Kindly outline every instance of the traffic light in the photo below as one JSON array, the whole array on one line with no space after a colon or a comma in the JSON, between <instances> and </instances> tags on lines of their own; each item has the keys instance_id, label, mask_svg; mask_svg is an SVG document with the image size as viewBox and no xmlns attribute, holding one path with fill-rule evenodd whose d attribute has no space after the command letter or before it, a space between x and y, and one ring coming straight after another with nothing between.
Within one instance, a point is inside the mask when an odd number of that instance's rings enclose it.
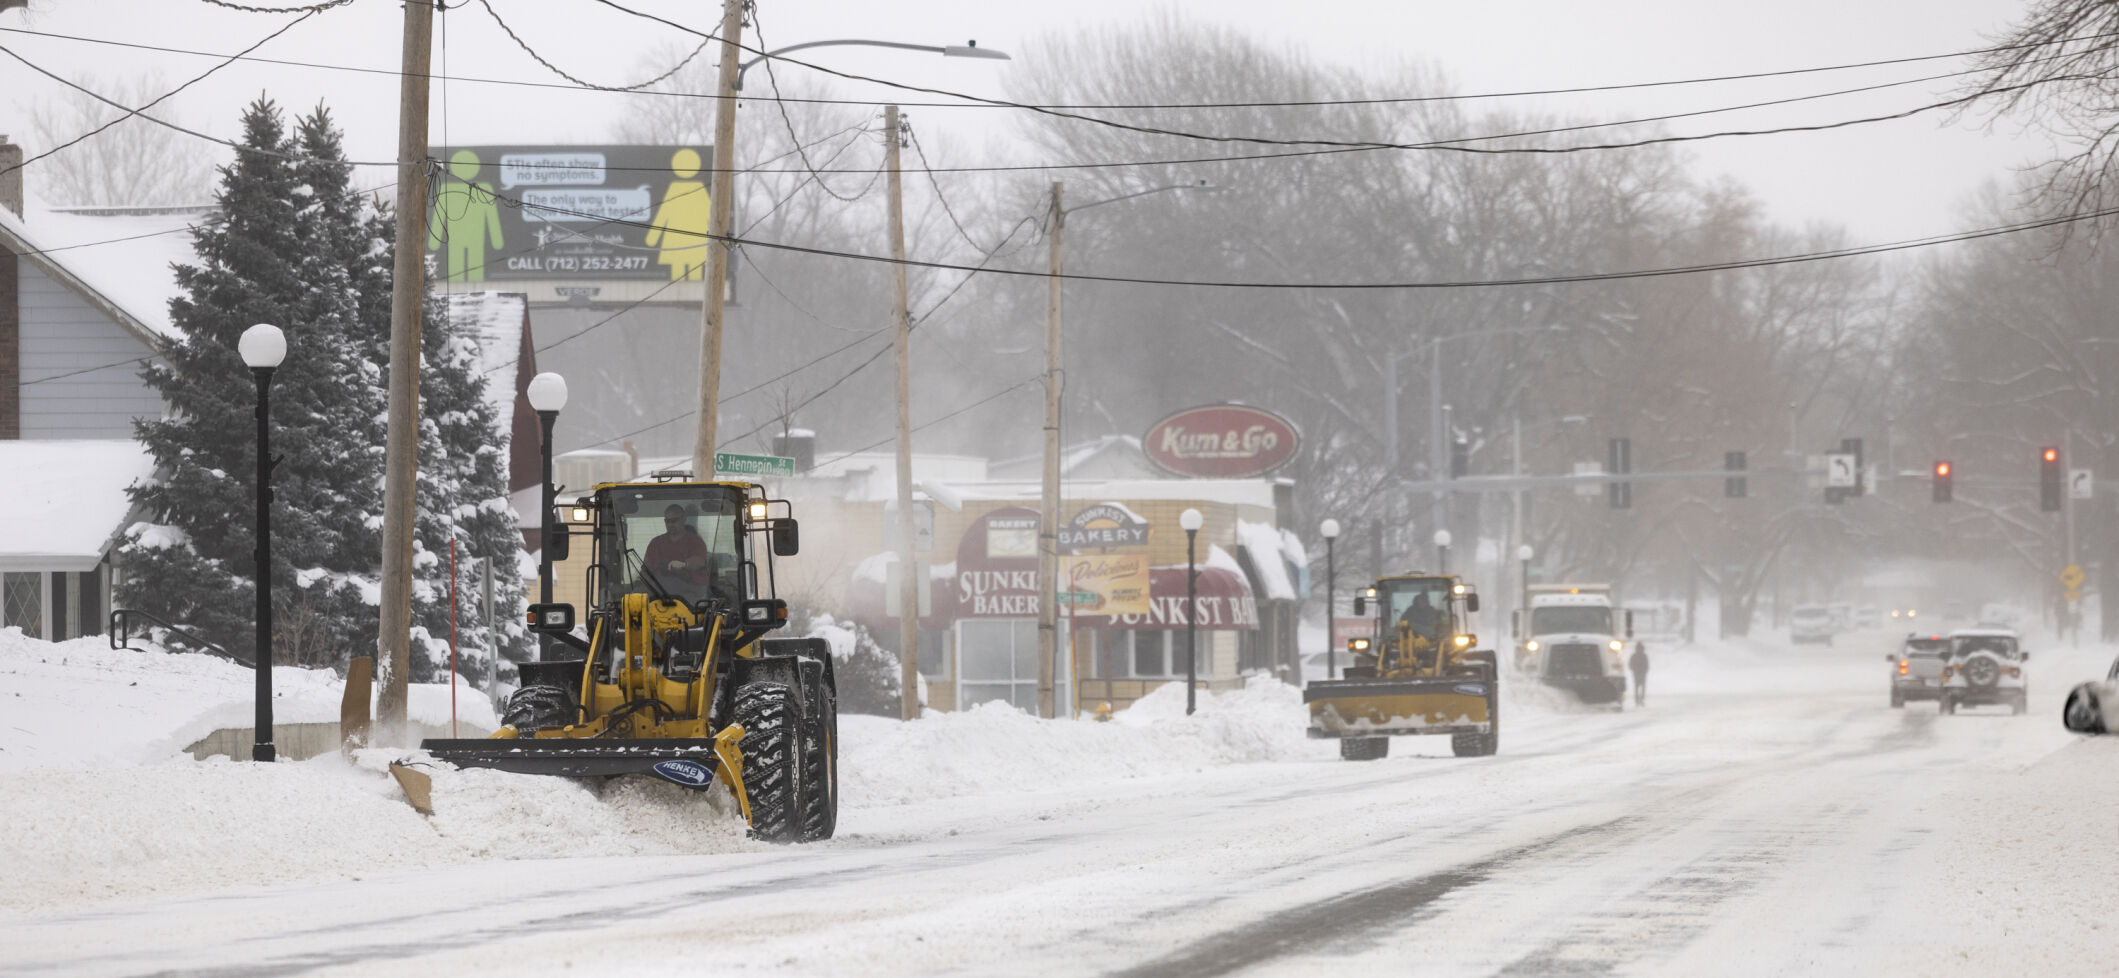
<instances>
[{"instance_id":1,"label":"traffic light","mask_svg":"<svg viewBox=\"0 0 2119 978\"><path fill-rule=\"evenodd\" d=\"M1460 436L1451 440L1450 451L1449 472L1452 479L1461 478L1468 473L1470 445L1468 441Z\"/></svg>"},{"instance_id":2,"label":"traffic light","mask_svg":"<svg viewBox=\"0 0 2119 978\"><path fill-rule=\"evenodd\" d=\"M1733 474L1725 478L1725 497L1730 498L1745 498L1747 494L1747 479L1743 474L1747 469L1746 453L1742 451L1725 451L1725 471Z\"/></svg>"},{"instance_id":3,"label":"traffic light","mask_svg":"<svg viewBox=\"0 0 2119 978\"><path fill-rule=\"evenodd\" d=\"M2041 453L2040 492L2040 509L2049 512L2058 511L2063 508L2063 489L2061 459L2059 449L2055 447L2045 447Z\"/></svg>"},{"instance_id":4,"label":"traffic light","mask_svg":"<svg viewBox=\"0 0 2119 978\"><path fill-rule=\"evenodd\" d=\"M1953 467L1951 461L1939 460L1933 465L1932 500L1938 503L1950 503L1953 498Z\"/></svg>"},{"instance_id":5,"label":"traffic light","mask_svg":"<svg viewBox=\"0 0 2119 978\"><path fill-rule=\"evenodd\" d=\"M1631 472L1630 438L1617 437L1609 439L1609 462L1607 473L1614 475L1625 475ZM1608 499L1610 507L1616 509L1628 509L1631 504L1631 486L1629 481L1614 481L1608 484Z\"/></svg>"}]
</instances>

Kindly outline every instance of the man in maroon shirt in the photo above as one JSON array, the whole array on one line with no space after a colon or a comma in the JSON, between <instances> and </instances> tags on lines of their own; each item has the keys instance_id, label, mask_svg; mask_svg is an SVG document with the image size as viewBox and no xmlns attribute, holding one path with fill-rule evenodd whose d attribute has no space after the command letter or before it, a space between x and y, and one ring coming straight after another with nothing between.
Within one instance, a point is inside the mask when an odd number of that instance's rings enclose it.
<instances>
[{"instance_id":1,"label":"man in maroon shirt","mask_svg":"<svg viewBox=\"0 0 2119 978\"><path fill-rule=\"evenodd\" d=\"M709 548L695 528L688 524L684 506L672 504L665 509L666 533L655 537L650 541L644 561L645 567L663 587L673 590L699 591L712 583L712 560Z\"/></svg>"}]
</instances>

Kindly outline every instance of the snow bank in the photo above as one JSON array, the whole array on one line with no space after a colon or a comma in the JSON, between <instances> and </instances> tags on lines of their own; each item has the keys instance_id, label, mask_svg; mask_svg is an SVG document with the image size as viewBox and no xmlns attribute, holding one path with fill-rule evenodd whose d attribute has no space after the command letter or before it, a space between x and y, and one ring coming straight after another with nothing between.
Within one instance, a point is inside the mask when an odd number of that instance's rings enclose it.
<instances>
[{"instance_id":1,"label":"snow bank","mask_svg":"<svg viewBox=\"0 0 2119 978\"><path fill-rule=\"evenodd\" d=\"M930 713L913 723L868 716L841 716L840 771L843 804L853 806L893 805L975 794L1056 790L1091 782L1198 770L1205 766L1326 756L1305 737L1306 717L1299 689L1260 677L1236 692L1200 694L1195 715L1184 716L1184 690L1176 684L1165 684L1108 722L1039 720L996 700L958 713Z\"/></svg>"},{"instance_id":2,"label":"snow bank","mask_svg":"<svg viewBox=\"0 0 2119 978\"><path fill-rule=\"evenodd\" d=\"M0 889L0 910L38 912L98 901L187 891L327 879L492 859L711 853L755 849L726 790L698 792L635 777L599 783L449 768L414 750L380 748L266 766L217 758L194 762L184 748L208 731L251 723L254 674L240 665L203 655L109 649L101 637L51 643L0 631L0 700L8 707L0 741L0 854L13 885ZM842 718L840 765L843 811L994 793L1058 791L1098 781L1175 774L1217 765L1329 756L1329 748L1305 740L1301 695L1292 687L1257 678L1240 691L1201 694L1196 715L1184 716L1182 688L1168 684L1107 722L1039 720L1000 704L906 722L852 714ZM343 683L328 670L275 669L275 720L284 723L336 720ZM434 816L416 814L386 771L394 759L422 767L433 779ZM447 722L448 687L416 686L410 703L415 720ZM463 720L483 728L494 722L482 693L459 687Z\"/></svg>"}]
</instances>

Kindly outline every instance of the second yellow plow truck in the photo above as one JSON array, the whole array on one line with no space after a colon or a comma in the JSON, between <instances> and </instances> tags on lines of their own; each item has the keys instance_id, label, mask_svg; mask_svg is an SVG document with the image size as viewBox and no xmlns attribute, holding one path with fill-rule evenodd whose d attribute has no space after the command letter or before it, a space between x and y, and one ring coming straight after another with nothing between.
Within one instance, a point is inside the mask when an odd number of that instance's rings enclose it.
<instances>
[{"instance_id":1,"label":"second yellow plow truck","mask_svg":"<svg viewBox=\"0 0 2119 978\"><path fill-rule=\"evenodd\" d=\"M755 838L782 843L830 838L836 820L836 699L831 655L821 639L766 639L787 620L787 603L773 596L773 558L795 555L799 531L785 500L768 500L759 485L734 482L605 483L561 511L571 535L587 535L593 547L584 640L570 604L536 604L529 611L532 630L556 640L540 661L519 664L522 686L512 694L492 739L427 739L421 748L455 766L580 777L639 774L703 791L718 780L730 789ZM554 559L565 560L568 532L548 536Z\"/></svg>"},{"instance_id":2,"label":"second yellow plow truck","mask_svg":"<svg viewBox=\"0 0 2119 978\"><path fill-rule=\"evenodd\" d=\"M1493 651L1476 649L1469 616L1479 608L1477 590L1454 576L1412 574L1382 578L1354 598L1356 616L1376 615L1374 638L1354 638L1347 643L1353 663L1343 670L1343 679L1310 682L1304 690L1311 738L1339 738L1342 757L1353 761L1385 758L1391 736L1449 734L1456 756L1486 756L1497 751L1499 727L1498 679Z\"/></svg>"}]
</instances>

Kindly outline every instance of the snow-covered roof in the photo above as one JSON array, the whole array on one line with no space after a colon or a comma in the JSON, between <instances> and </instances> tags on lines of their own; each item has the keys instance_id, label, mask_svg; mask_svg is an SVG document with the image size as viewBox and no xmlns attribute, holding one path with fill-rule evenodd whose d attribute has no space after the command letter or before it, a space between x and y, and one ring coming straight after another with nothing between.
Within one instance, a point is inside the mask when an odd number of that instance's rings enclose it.
<instances>
[{"instance_id":1,"label":"snow-covered roof","mask_svg":"<svg viewBox=\"0 0 2119 978\"><path fill-rule=\"evenodd\" d=\"M107 214L61 213L29 198L22 218L0 206L0 236L15 239L31 259L67 286L87 292L90 299L118 314L127 326L162 339L176 336L169 317L169 301L179 294L173 264L196 262L189 229L211 215L210 208L155 214Z\"/></svg>"},{"instance_id":2,"label":"snow-covered roof","mask_svg":"<svg viewBox=\"0 0 2119 978\"><path fill-rule=\"evenodd\" d=\"M1266 592L1265 598L1279 600L1295 600L1296 593L1288 574L1287 557L1283 550L1280 530L1271 524L1238 519L1237 524L1237 537L1241 545L1249 554Z\"/></svg>"},{"instance_id":3,"label":"snow-covered roof","mask_svg":"<svg viewBox=\"0 0 2119 978\"><path fill-rule=\"evenodd\" d=\"M125 488L153 474L152 458L140 444L131 440L0 440L0 470L9 473L9 498L0 509L0 569L80 572L95 569L132 508Z\"/></svg>"},{"instance_id":4,"label":"snow-covered roof","mask_svg":"<svg viewBox=\"0 0 2119 978\"><path fill-rule=\"evenodd\" d=\"M450 321L476 342L478 370L486 380L486 400L492 407L502 437L506 436L514 412L516 393L516 365L520 351L528 297L522 293L473 292L449 294L448 298Z\"/></svg>"}]
</instances>

